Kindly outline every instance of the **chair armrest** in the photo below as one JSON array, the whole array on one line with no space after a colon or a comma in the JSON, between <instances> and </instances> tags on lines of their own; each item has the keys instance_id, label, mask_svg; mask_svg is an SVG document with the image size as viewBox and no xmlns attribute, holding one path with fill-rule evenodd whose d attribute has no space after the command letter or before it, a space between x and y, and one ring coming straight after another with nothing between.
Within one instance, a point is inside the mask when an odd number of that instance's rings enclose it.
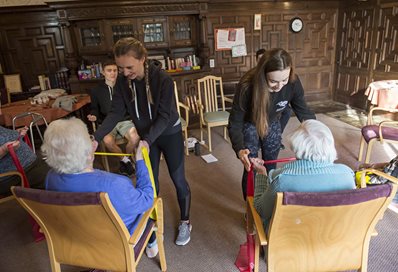
<instances>
[{"instance_id":1,"label":"chair armrest","mask_svg":"<svg viewBox=\"0 0 398 272\"><path fill-rule=\"evenodd\" d=\"M387 126L387 127L391 127L396 129L398 133L398 121L393 121L387 120L389 121L383 121L379 123L379 130L380 142L383 143L384 137L383 138L382 128ZM394 126L389 126L390 125L396 125Z\"/></svg>"},{"instance_id":2,"label":"chair armrest","mask_svg":"<svg viewBox=\"0 0 398 272\"><path fill-rule=\"evenodd\" d=\"M253 203L253 197L247 197L247 203L248 201L250 215L252 216L259 240L261 245L264 246L268 244L268 243L264 229L263 224L263 222L256 210Z\"/></svg>"},{"instance_id":3,"label":"chair armrest","mask_svg":"<svg viewBox=\"0 0 398 272\"><path fill-rule=\"evenodd\" d=\"M373 123L373 117L374 111L382 111L387 112L394 113L398 112L398 109L393 109L378 107L375 107L371 108L368 114L367 121L367 125L372 125Z\"/></svg>"},{"instance_id":4,"label":"chair armrest","mask_svg":"<svg viewBox=\"0 0 398 272\"><path fill-rule=\"evenodd\" d=\"M179 101L178 106L181 106L185 111L185 121L188 128L189 122L189 112L190 108L186 105L181 102L180 103Z\"/></svg>"},{"instance_id":5,"label":"chair armrest","mask_svg":"<svg viewBox=\"0 0 398 272\"><path fill-rule=\"evenodd\" d=\"M390 162L384 162L380 163L373 163L375 164L368 163L364 163L359 165L358 168L360 170L368 168L378 169L382 169Z\"/></svg>"},{"instance_id":6,"label":"chair armrest","mask_svg":"<svg viewBox=\"0 0 398 272\"><path fill-rule=\"evenodd\" d=\"M362 170L361 183L361 188L366 187L365 176L367 172L372 172L372 173L382 177L386 179L395 184L398 184L398 178L396 178L381 171L376 169L371 168L367 168ZM363 183L365 184L363 187Z\"/></svg>"},{"instance_id":7,"label":"chair armrest","mask_svg":"<svg viewBox=\"0 0 398 272\"><path fill-rule=\"evenodd\" d=\"M178 106L183 107L181 108L185 108L184 109L189 111L191 109L189 107L181 102L178 102Z\"/></svg>"},{"instance_id":8,"label":"chair armrest","mask_svg":"<svg viewBox=\"0 0 398 272\"><path fill-rule=\"evenodd\" d=\"M224 96L224 100L227 102L233 103L233 99L232 99L228 97Z\"/></svg>"},{"instance_id":9,"label":"chair armrest","mask_svg":"<svg viewBox=\"0 0 398 272\"><path fill-rule=\"evenodd\" d=\"M136 245L141 237L142 234L152 213L157 206L159 201L162 201L158 198L155 198L153 205L144 213L136 229L132 235L129 240L129 244Z\"/></svg>"},{"instance_id":10,"label":"chair armrest","mask_svg":"<svg viewBox=\"0 0 398 272\"><path fill-rule=\"evenodd\" d=\"M15 176L19 176L21 182L21 186L23 186L23 178L22 174L16 171L11 171L3 173L2 174L1 172L0 177ZM10 195L12 196L0 197L0 203L3 203L7 201L11 200L15 198L14 195Z\"/></svg>"},{"instance_id":11,"label":"chair armrest","mask_svg":"<svg viewBox=\"0 0 398 272\"><path fill-rule=\"evenodd\" d=\"M0 177L12 176L16 175L20 177L19 178L21 179L22 182L23 179L22 174L16 171L10 171L8 172L2 173L1 172Z\"/></svg>"}]
</instances>

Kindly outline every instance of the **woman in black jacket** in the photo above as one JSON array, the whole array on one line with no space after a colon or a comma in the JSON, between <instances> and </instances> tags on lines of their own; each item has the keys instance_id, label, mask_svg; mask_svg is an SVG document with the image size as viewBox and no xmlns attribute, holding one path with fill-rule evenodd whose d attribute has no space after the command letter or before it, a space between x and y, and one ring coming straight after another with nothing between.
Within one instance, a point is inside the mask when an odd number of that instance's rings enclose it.
<instances>
[{"instance_id":1,"label":"woman in black jacket","mask_svg":"<svg viewBox=\"0 0 398 272\"><path fill-rule=\"evenodd\" d=\"M229 120L228 129L233 148L245 168L242 180L242 188L245 199L246 195L246 188L247 172L251 168L250 157L257 157L259 149L261 148L263 160L273 160L277 158L281 147L282 133L284 128L281 124L281 117L284 111L288 111L290 106L300 122L307 119L315 119L315 114L308 108L304 99L304 91L300 81L295 73L293 69L291 56L284 50L280 48L276 48L264 52L256 67L248 71L241 79L238 85L235 95L232 109ZM276 167L276 164L268 164L266 167L268 172Z\"/></svg>"},{"instance_id":2,"label":"woman in black jacket","mask_svg":"<svg viewBox=\"0 0 398 272\"><path fill-rule=\"evenodd\" d=\"M111 110L95 134L97 140L102 139L116 124L123 119L126 113L131 117L140 137L146 144L150 151L149 155L151 162L157 191L159 191L159 166L161 153L163 153L172 180L175 186L181 214L181 221L179 227L179 233L176 240L176 245L186 245L190 240L191 225L189 221L189 216L191 195L189 186L185 178L184 161L184 146L180 121L175 102L172 78L162 70L159 62L147 60L147 51L140 41L133 38L123 38L114 44L114 55L120 74L117 80Z\"/></svg>"}]
</instances>

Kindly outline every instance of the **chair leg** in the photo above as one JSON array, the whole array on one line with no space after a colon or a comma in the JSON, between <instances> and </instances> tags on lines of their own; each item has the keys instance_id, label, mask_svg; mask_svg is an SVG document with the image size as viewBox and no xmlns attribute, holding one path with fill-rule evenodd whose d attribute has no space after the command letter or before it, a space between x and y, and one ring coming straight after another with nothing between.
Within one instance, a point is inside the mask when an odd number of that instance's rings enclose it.
<instances>
[{"instance_id":1,"label":"chair leg","mask_svg":"<svg viewBox=\"0 0 398 272\"><path fill-rule=\"evenodd\" d=\"M369 163L372 149L373 147L373 145L376 140L377 139L373 139L369 141L366 152L365 163Z\"/></svg>"},{"instance_id":2,"label":"chair leg","mask_svg":"<svg viewBox=\"0 0 398 272\"><path fill-rule=\"evenodd\" d=\"M363 156L363 152L365 141L366 140L362 137L361 139L359 152L358 157L358 161L361 161Z\"/></svg>"},{"instance_id":3,"label":"chair leg","mask_svg":"<svg viewBox=\"0 0 398 272\"><path fill-rule=\"evenodd\" d=\"M254 262L254 272L258 272L259 270L259 259L260 245L259 240L257 234L255 237L255 245Z\"/></svg>"},{"instance_id":4,"label":"chair leg","mask_svg":"<svg viewBox=\"0 0 398 272\"><path fill-rule=\"evenodd\" d=\"M211 134L211 130L210 126L207 126L208 140L209 144L208 142L209 152L212 152L212 147Z\"/></svg>"},{"instance_id":5,"label":"chair leg","mask_svg":"<svg viewBox=\"0 0 398 272\"><path fill-rule=\"evenodd\" d=\"M55 255L53 255L53 254L53 250L51 253L50 251L50 255L52 255L52 256L50 256L51 269L52 267L52 272L61 272L61 267L60 263L55 260Z\"/></svg>"},{"instance_id":6,"label":"chair leg","mask_svg":"<svg viewBox=\"0 0 398 272\"><path fill-rule=\"evenodd\" d=\"M165 254L164 243L164 238L163 234L157 233L156 232L156 236L158 243L159 253L159 257L160 261L161 271L165 271L167 270L167 266Z\"/></svg>"},{"instance_id":7,"label":"chair leg","mask_svg":"<svg viewBox=\"0 0 398 272\"><path fill-rule=\"evenodd\" d=\"M102 156L101 157L102 162L104 169L108 172L110 172L110 169L108 159L106 155ZM105 144L101 141L100 145L100 149L104 152L106 152Z\"/></svg>"},{"instance_id":8,"label":"chair leg","mask_svg":"<svg viewBox=\"0 0 398 272\"><path fill-rule=\"evenodd\" d=\"M203 142L203 125L201 121L200 123L200 140L202 144Z\"/></svg>"},{"instance_id":9,"label":"chair leg","mask_svg":"<svg viewBox=\"0 0 398 272\"><path fill-rule=\"evenodd\" d=\"M224 130L223 134L224 132L224 138L227 142L228 141L227 134L227 128L225 125L223 129Z\"/></svg>"}]
</instances>

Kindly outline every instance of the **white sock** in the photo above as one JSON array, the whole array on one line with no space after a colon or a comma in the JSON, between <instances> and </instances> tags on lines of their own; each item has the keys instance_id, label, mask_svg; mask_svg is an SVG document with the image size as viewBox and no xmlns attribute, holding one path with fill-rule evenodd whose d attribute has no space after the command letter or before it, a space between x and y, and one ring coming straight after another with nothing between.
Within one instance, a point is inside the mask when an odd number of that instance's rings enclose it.
<instances>
[{"instance_id":1,"label":"white sock","mask_svg":"<svg viewBox=\"0 0 398 272\"><path fill-rule=\"evenodd\" d=\"M125 163L127 163L131 162L129 158L126 156L124 156L121 161Z\"/></svg>"}]
</instances>

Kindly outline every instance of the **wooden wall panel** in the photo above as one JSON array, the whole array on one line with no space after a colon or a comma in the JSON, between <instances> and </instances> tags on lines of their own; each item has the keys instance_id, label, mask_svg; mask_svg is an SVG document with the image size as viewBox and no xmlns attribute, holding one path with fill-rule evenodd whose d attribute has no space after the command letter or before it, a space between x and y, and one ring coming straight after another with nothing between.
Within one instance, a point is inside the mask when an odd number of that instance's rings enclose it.
<instances>
[{"instance_id":1,"label":"wooden wall panel","mask_svg":"<svg viewBox=\"0 0 398 272\"><path fill-rule=\"evenodd\" d=\"M64 46L60 28L58 22L54 21L54 12L45 11L47 12L40 11L35 13L28 9L25 13L19 10L13 17L11 13L2 14L0 24L1 57L3 70L4 74L11 73L20 73L22 81L23 87L26 91L30 87L38 84L38 75L52 73L64 66Z\"/></svg>"},{"instance_id":2,"label":"wooden wall panel","mask_svg":"<svg viewBox=\"0 0 398 272\"><path fill-rule=\"evenodd\" d=\"M374 58L374 72L373 79L376 80L398 78L398 4L396 1L395 4L382 6L379 12L379 19L376 25L377 32L376 37L376 44Z\"/></svg>"},{"instance_id":3,"label":"wooden wall panel","mask_svg":"<svg viewBox=\"0 0 398 272\"><path fill-rule=\"evenodd\" d=\"M41 74L48 74L56 71L60 69L62 65L62 61L63 53L62 54L63 45L58 26L46 26L38 25L34 27L30 26L26 28L22 26L17 30L4 28L3 32L6 37L7 45L4 49L4 53L10 58L12 59L12 66L6 67L6 72L14 72L21 73L24 82L25 88L38 84L37 76Z\"/></svg>"},{"instance_id":4,"label":"wooden wall panel","mask_svg":"<svg viewBox=\"0 0 398 272\"><path fill-rule=\"evenodd\" d=\"M228 12L220 12L221 6L211 7L207 16L210 58L214 58L216 66L212 71L215 75L222 75L224 82L238 82L244 73L256 65L255 54L258 49L263 48L268 49L278 47L284 48L292 55L296 70L305 88L307 99L312 100L331 98L333 87L333 78L335 66L335 50L338 9L333 6L329 9L311 8L311 6L293 6L286 8L270 3L257 3L259 9L255 11L244 11L238 6L228 7ZM214 44L214 28L244 27L247 51L247 57L232 58L231 51L215 51ZM292 18L298 16L304 20L304 29L299 33L292 33L289 29L289 23ZM254 13L262 13L262 28L258 31L253 30Z\"/></svg>"}]
</instances>

